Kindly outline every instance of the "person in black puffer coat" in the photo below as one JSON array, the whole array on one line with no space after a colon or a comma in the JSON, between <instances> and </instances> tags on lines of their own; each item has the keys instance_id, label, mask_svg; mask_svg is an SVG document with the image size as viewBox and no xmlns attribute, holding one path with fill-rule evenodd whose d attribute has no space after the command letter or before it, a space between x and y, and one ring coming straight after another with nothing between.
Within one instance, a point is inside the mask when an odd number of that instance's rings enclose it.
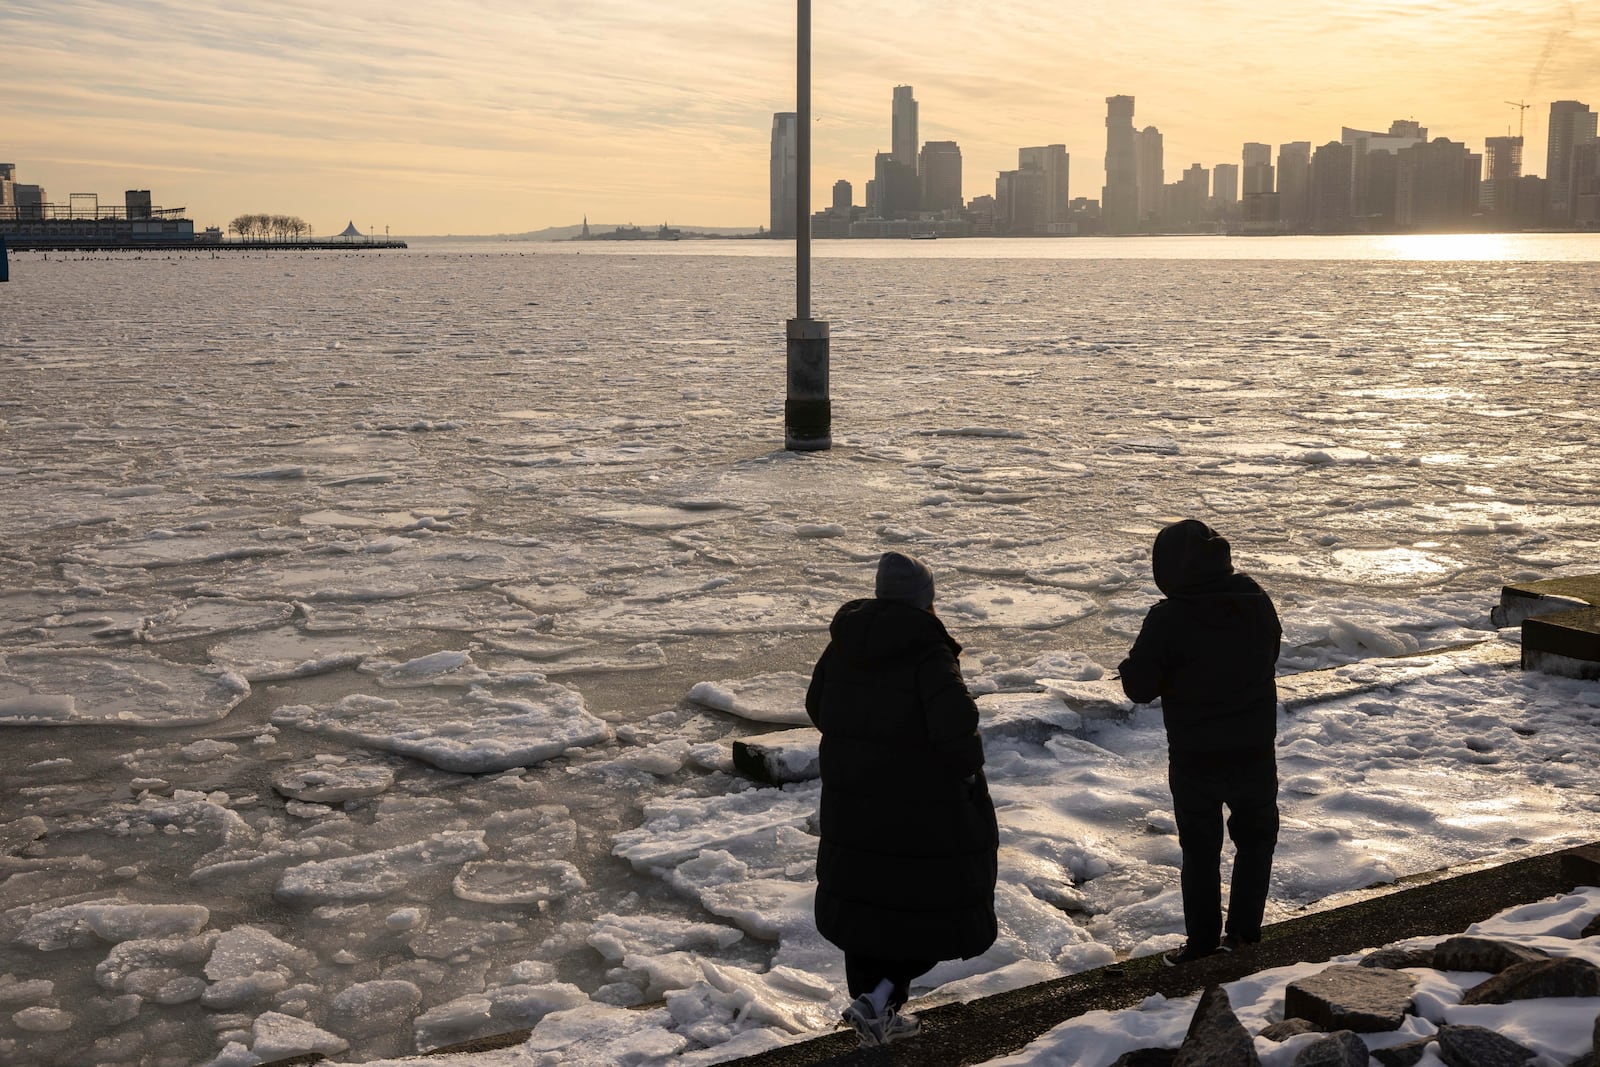
<instances>
[{"instance_id":1,"label":"person in black puffer coat","mask_svg":"<svg viewBox=\"0 0 1600 1067\"><path fill-rule=\"evenodd\" d=\"M845 952L847 986L853 1001L843 1015L868 1046L917 1033L916 1018L899 1010L908 997L910 982L942 960L973 957L990 948L998 933L993 901L997 874L998 827L983 771L984 757L976 706L962 679L958 662L959 648L933 610L934 587L931 572L914 558L892 551L880 557L874 597L844 603L830 624L831 640L815 666L806 697L807 713L820 731L821 798L815 917L819 933Z\"/></svg>"},{"instance_id":2,"label":"person in black puffer coat","mask_svg":"<svg viewBox=\"0 0 1600 1067\"><path fill-rule=\"evenodd\" d=\"M1151 557L1155 582L1166 598L1152 606L1120 671L1122 687L1129 699L1142 704L1160 698L1169 749L1168 775L1182 856L1181 885L1187 943L1164 958L1174 964L1259 942L1279 824L1275 746L1277 715L1275 672L1282 630L1273 602L1255 580L1233 569L1229 542L1204 523L1191 518L1165 527L1156 537ZM1228 809L1227 830L1236 850L1224 941L1220 884L1224 804Z\"/></svg>"}]
</instances>

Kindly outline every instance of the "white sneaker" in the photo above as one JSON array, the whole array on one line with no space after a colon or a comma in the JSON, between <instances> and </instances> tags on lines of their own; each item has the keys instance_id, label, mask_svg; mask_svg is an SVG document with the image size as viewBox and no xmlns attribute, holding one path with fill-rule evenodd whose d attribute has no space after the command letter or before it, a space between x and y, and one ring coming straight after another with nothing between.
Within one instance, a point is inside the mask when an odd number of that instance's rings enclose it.
<instances>
[{"instance_id":1,"label":"white sneaker","mask_svg":"<svg viewBox=\"0 0 1600 1067\"><path fill-rule=\"evenodd\" d=\"M852 1027L858 1035L859 1047L875 1047L886 1043L885 1030L885 1018L877 1014L869 997L863 995L854 999L843 1011L841 1015L842 1021ZM896 1016L892 1012L888 1018L892 1019Z\"/></svg>"}]
</instances>

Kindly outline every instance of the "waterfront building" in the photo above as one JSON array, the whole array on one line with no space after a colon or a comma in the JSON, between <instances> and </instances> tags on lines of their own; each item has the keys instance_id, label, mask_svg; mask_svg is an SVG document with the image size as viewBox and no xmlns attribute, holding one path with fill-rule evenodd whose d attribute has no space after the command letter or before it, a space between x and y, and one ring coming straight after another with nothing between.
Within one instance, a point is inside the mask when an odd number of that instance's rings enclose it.
<instances>
[{"instance_id":1,"label":"waterfront building","mask_svg":"<svg viewBox=\"0 0 1600 1067\"><path fill-rule=\"evenodd\" d=\"M833 184L831 209L837 214L842 214L848 217L853 207L853 189L851 184L848 180L840 179Z\"/></svg>"},{"instance_id":2,"label":"waterfront building","mask_svg":"<svg viewBox=\"0 0 1600 1067\"><path fill-rule=\"evenodd\" d=\"M152 213L152 199L150 190L126 190L125 195L125 208L128 218L149 218Z\"/></svg>"},{"instance_id":3,"label":"waterfront building","mask_svg":"<svg viewBox=\"0 0 1600 1067\"><path fill-rule=\"evenodd\" d=\"M1581 147L1597 140L1597 114L1586 104L1573 100L1554 101L1550 106L1548 129L1547 160L1545 178L1548 184L1547 222L1555 226L1571 225L1577 218L1577 195L1578 159Z\"/></svg>"},{"instance_id":4,"label":"waterfront building","mask_svg":"<svg viewBox=\"0 0 1600 1067\"><path fill-rule=\"evenodd\" d=\"M796 218L798 199L798 148L797 115L793 112L774 113L771 138L769 235L786 239L796 237Z\"/></svg>"},{"instance_id":5,"label":"waterfront building","mask_svg":"<svg viewBox=\"0 0 1600 1067\"><path fill-rule=\"evenodd\" d=\"M1107 144L1105 162L1106 179L1102 194L1102 215L1107 232L1115 234L1131 233L1137 231L1139 211L1138 156L1133 120L1135 100L1132 96L1119 95L1107 97Z\"/></svg>"},{"instance_id":6,"label":"waterfront building","mask_svg":"<svg viewBox=\"0 0 1600 1067\"><path fill-rule=\"evenodd\" d=\"M959 145L953 141L929 141L922 147L918 169L922 210L933 212L959 212L963 206L962 183L962 159Z\"/></svg>"},{"instance_id":7,"label":"waterfront building","mask_svg":"<svg viewBox=\"0 0 1600 1067\"><path fill-rule=\"evenodd\" d=\"M1071 233L1069 183L1070 158L1062 143L1045 146L1020 148L1018 153L1019 170L1036 172L1040 175L1036 210L1031 232L1040 235L1065 235Z\"/></svg>"},{"instance_id":8,"label":"waterfront building","mask_svg":"<svg viewBox=\"0 0 1600 1067\"><path fill-rule=\"evenodd\" d=\"M1310 161L1308 213L1306 219L1308 228L1315 232L1345 232L1352 229L1353 175L1353 147L1339 142L1330 142L1315 149ZM1280 153L1280 174L1282 158Z\"/></svg>"},{"instance_id":9,"label":"waterfront building","mask_svg":"<svg viewBox=\"0 0 1600 1067\"><path fill-rule=\"evenodd\" d=\"M15 165L11 163L0 163L0 217L6 217L8 208L14 207L13 191L15 172Z\"/></svg>"},{"instance_id":10,"label":"waterfront building","mask_svg":"<svg viewBox=\"0 0 1600 1067\"><path fill-rule=\"evenodd\" d=\"M1241 159L1242 164L1241 175L1243 197L1275 191L1271 145L1252 142L1244 144Z\"/></svg>"},{"instance_id":11,"label":"waterfront building","mask_svg":"<svg viewBox=\"0 0 1600 1067\"><path fill-rule=\"evenodd\" d=\"M1394 228L1432 230L1463 228L1477 209L1483 157L1468 151L1466 145L1440 137L1402 150L1394 155L1397 166L1393 220Z\"/></svg>"},{"instance_id":12,"label":"waterfront building","mask_svg":"<svg viewBox=\"0 0 1600 1067\"><path fill-rule=\"evenodd\" d=\"M1209 174L1201 164L1195 163L1181 174L1179 181L1170 186L1167 207L1167 221L1170 226L1181 226L1188 227L1204 221L1210 188Z\"/></svg>"},{"instance_id":13,"label":"waterfront building","mask_svg":"<svg viewBox=\"0 0 1600 1067\"><path fill-rule=\"evenodd\" d=\"M908 168L915 174L917 166L918 124L918 104L913 95L913 87L908 85L894 87L892 106L892 135L891 150L893 161Z\"/></svg>"},{"instance_id":14,"label":"waterfront building","mask_svg":"<svg viewBox=\"0 0 1600 1067\"><path fill-rule=\"evenodd\" d=\"M1001 171L997 176L995 198L995 228L997 235L1030 236L1041 232L1044 217L1045 175L1042 170L1031 168Z\"/></svg>"},{"instance_id":15,"label":"waterfront building","mask_svg":"<svg viewBox=\"0 0 1600 1067\"><path fill-rule=\"evenodd\" d=\"M915 165L908 166L897 161L891 153L878 152L875 157L873 189L876 199L876 204L869 204L869 216L885 219L903 218L919 211L921 195Z\"/></svg>"},{"instance_id":16,"label":"waterfront building","mask_svg":"<svg viewBox=\"0 0 1600 1067\"><path fill-rule=\"evenodd\" d=\"M1515 196L1522 173L1522 157L1524 142L1522 136L1502 136L1485 138L1485 173L1480 187L1479 206L1486 213L1501 216L1513 214L1516 210Z\"/></svg>"},{"instance_id":17,"label":"waterfront building","mask_svg":"<svg viewBox=\"0 0 1600 1067\"><path fill-rule=\"evenodd\" d=\"M1279 218L1288 229L1304 227L1310 218L1310 179L1311 143L1306 141L1280 144L1277 168Z\"/></svg>"},{"instance_id":18,"label":"waterfront building","mask_svg":"<svg viewBox=\"0 0 1600 1067\"><path fill-rule=\"evenodd\" d=\"M1161 228L1165 211L1164 143L1162 133L1155 126L1148 126L1136 135L1136 150L1138 225L1140 229L1153 230Z\"/></svg>"},{"instance_id":19,"label":"waterfront building","mask_svg":"<svg viewBox=\"0 0 1600 1067\"><path fill-rule=\"evenodd\" d=\"M1212 168L1212 195L1225 214L1231 214L1233 209L1239 202L1239 174L1240 168L1239 164L1219 163Z\"/></svg>"}]
</instances>

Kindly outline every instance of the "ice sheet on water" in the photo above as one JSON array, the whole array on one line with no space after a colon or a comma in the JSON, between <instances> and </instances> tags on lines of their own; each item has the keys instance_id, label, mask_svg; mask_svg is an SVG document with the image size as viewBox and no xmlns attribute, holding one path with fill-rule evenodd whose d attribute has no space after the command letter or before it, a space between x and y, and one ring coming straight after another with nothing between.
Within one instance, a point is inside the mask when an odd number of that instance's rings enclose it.
<instances>
[{"instance_id":1,"label":"ice sheet on water","mask_svg":"<svg viewBox=\"0 0 1600 1067\"><path fill-rule=\"evenodd\" d=\"M564 617L564 624L579 632L650 638L664 634L693 635L800 633L824 631L838 605L821 603L803 593L779 591L703 595L681 601L637 603L631 600L576 612Z\"/></svg>"},{"instance_id":2,"label":"ice sheet on water","mask_svg":"<svg viewBox=\"0 0 1600 1067\"><path fill-rule=\"evenodd\" d=\"M415 1040L419 1050L426 1051L480 1037L533 1027L549 1013L589 1004L589 998L575 986L565 983L546 983L538 985L518 984L491 988L482 993L465 996L428 1010L413 1021Z\"/></svg>"},{"instance_id":3,"label":"ice sheet on water","mask_svg":"<svg viewBox=\"0 0 1600 1067\"><path fill-rule=\"evenodd\" d=\"M388 633L416 629L489 636L503 632L516 632L535 625L540 617L531 609L519 607L500 589L476 589L399 599L355 602L302 601L295 604L303 617L303 627L309 633L344 632L367 633Z\"/></svg>"},{"instance_id":4,"label":"ice sheet on water","mask_svg":"<svg viewBox=\"0 0 1600 1067\"><path fill-rule=\"evenodd\" d=\"M737 680L702 681L692 687L686 697L690 701L752 721L774 723L809 724L804 702L810 676L794 672L774 672Z\"/></svg>"},{"instance_id":5,"label":"ice sheet on water","mask_svg":"<svg viewBox=\"0 0 1600 1067\"><path fill-rule=\"evenodd\" d=\"M285 764L274 770L272 780L273 788L283 795L302 801L326 804L379 795L388 790L395 778L395 768L391 763L356 759L338 755L325 755L306 760L300 760Z\"/></svg>"},{"instance_id":6,"label":"ice sheet on water","mask_svg":"<svg viewBox=\"0 0 1600 1067\"><path fill-rule=\"evenodd\" d=\"M74 549L65 560L93 567L137 568L151 569L287 555L294 552L295 548L275 540L261 540L250 533L183 532L158 530L144 537Z\"/></svg>"},{"instance_id":7,"label":"ice sheet on water","mask_svg":"<svg viewBox=\"0 0 1600 1067\"><path fill-rule=\"evenodd\" d=\"M600 916L593 924L587 936L588 944L609 961L619 963L630 953L652 955L694 949L717 951L727 949L741 940L744 935L740 930L730 926L647 915L623 915L609 914Z\"/></svg>"},{"instance_id":8,"label":"ice sheet on water","mask_svg":"<svg viewBox=\"0 0 1600 1067\"><path fill-rule=\"evenodd\" d=\"M356 665L365 659L385 652L389 645L383 637L367 633L306 633L292 627L281 628L226 640L209 648L208 653L212 661L254 682L276 681L306 677Z\"/></svg>"},{"instance_id":9,"label":"ice sheet on water","mask_svg":"<svg viewBox=\"0 0 1600 1067\"><path fill-rule=\"evenodd\" d=\"M586 888L587 883L572 863L558 860L539 861L527 860L486 860L466 863L452 882L453 893L460 899L491 904L531 904L540 906L563 899Z\"/></svg>"},{"instance_id":10,"label":"ice sheet on water","mask_svg":"<svg viewBox=\"0 0 1600 1067\"><path fill-rule=\"evenodd\" d=\"M0 654L0 724L53 725L113 724L165 727L212 723L226 716L251 690L246 680L237 673L174 663L145 652L90 649L47 649Z\"/></svg>"},{"instance_id":11,"label":"ice sheet on water","mask_svg":"<svg viewBox=\"0 0 1600 1067\"><path fill-rule=\"evenodd\" d=\"M474 774L531 766L572 750L610 739L610 727L587 711L580 693L535 676L523 684L501 687L506 695L476 686L460 693L407 690L394 699L354 693L329 706L290 705L272 712L272 723L419 759L449 771Z\"/></svg>"},{"instance_id":12,"label":"ice sheet on water","mask_svg":"<svg viewBox=\"0 0 1600 1067\"><path fill-rule=\"evenodd\" d=\"M975 585L961 584L939 595L939 612L954 626L1001 626L1022 629L1053 629L1093 614L1097 609L1095 602L1087 597L1064 592L1040 591L1020 586L984 583Z\"/></svg>"},{"instance_id":13,"label":"ice sheet on water","mask_svg":"<svg viewBox=\"0 0 1600 1067\"><path fill-rule=\"evenodd\" d=\"M215 636L242 631L269 629L287 623L294 615L295 605L285 602L242 601L229 598L197 598L177 605L147 619L141 633L143 640L155 644Z\"/></svg>"},{"instance_id":14,"label":"ice sheet on water","mask_svg":"<svg viewBox=\"0 0 1600 1067\"><path fill-rule=\"evenodd\" d=\"M313 601L365 601L402 599L450 591L476 589L515 579L522 568L495 543L456 539L448 546L435 546L425 541L389 540L355 546L339 543L313 553L247 565L229 575L226 581L215 588L200 588L202 593L237 596L248 599L271 598Z\"/></svg>"},{"instance_id":15,"label":"ice sheet on water","mask_svg":"<svg viewBox=\"0 0 1600 1067\"><path fill-rule=\"evenodd\" d=\"M350 1045L342 1038L318 1027L309 1021L281 1012L265 1012L255 1017L251 1024L251 1040L248 1046L241 1042L229 1042L217 1056L203 1067L248 1067L287 1059L306 1054L335 1055L346 1050Z\"/></svg>"},{"instance_id":16,"label":"ice sheet on water","mask_svg":"<svg viewBox=\"0 0 1600 1067\"><path fill-rule=\"evenodd\" d=\"M459 866L488 854L483 831L459 831L433 834L423 841L380 851L300 864L286 870L279 880L274 893L281 900L312 904L383 899L402 889L420 874Z\"/></svg>"},{"instance_id":17,"label":"ice sheet on water","mask_svg":"<svg viewBox=\"0 0 1600 1067\"><path fill-rule=\"evenodd\" d=\"M43 909L30 914L11 939L15 943L45 952L90 946L99 943L116 943L137 940L191 937L201 931L209 921L209 909L198 905L131 904L119 898ZM11 917L7 914L6 925L11 925Z\"/></svg>"}]
</instances>

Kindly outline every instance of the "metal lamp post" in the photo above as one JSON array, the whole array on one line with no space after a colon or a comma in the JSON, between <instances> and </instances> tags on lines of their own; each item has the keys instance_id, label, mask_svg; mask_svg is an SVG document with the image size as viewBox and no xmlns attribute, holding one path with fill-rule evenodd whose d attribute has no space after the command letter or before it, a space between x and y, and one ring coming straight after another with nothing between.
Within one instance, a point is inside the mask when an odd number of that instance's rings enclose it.
<instances>
[{"instance_id":1,"label":"metal lamp post","mask_svg":"<svg viewBox=\"0 0 1600 1067\"><path fill-rule=\"evenodd\" d=\"M815 451L831 449L831 403L829 397L829 324L810 318L810 132L811 122L810 77L810 0L798 0L796 191L796 243L797 317L787 320L787 391L785 407L785 448L794 451Z\"/></svg>"}]
</instances>

